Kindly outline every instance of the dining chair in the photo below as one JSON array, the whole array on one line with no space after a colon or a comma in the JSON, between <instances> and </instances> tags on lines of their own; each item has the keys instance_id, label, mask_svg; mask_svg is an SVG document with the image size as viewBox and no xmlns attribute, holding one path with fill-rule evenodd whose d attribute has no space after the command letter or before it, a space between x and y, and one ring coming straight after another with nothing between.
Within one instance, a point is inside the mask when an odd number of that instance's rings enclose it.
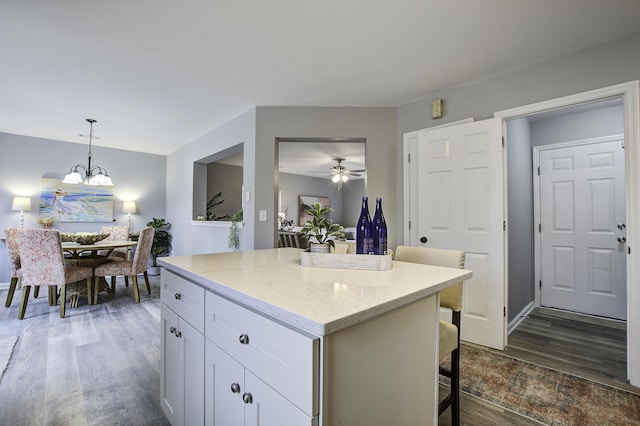
<instances>
[{"instance_id":1,"label":"dining chair","mask_svg":"<svg viewBox=\"0 0 640 426\"><path fill-rule=\"evenodd\" d=\"M129 241L129 226L106 226L102 227L100 233L109 235L104 241ZM128 248L117 248L112 250L99 250L96 255L103 256L108 256L110 260L127 260Z\"/></svg>"},{"instance_id":2,"label":"dining chair","mask_svg":"<svg viewBox=\"0 0 640 426\"><path fill-rule=\"evenodd\" d=\"M94 292L94 303L97 303L98 299L97 283L99 277L111 276L112 277L122 275L126 277L131 277L134 299L137 304L140 300L137 278L138 274L143 274L148 294L151 295L151 290L147 270L155 229L151 227L146 227L141 230L136 249L132 260L116 261L110 262L96 267L94 271L94 281L96 289ZM112 280L112 294L115 295L115 282Z\"/></svg>"},{"instance_id":3,"label":"dining chair","mask_svg":"<svg viewBox=\"0 0 640 426\"><path fill-rule=\"evenodd\" d=\"M17 236L20 228L11 228L6 230L5 230L7 249L11 277L9 289L5 303L5 307L10 307L16 288L19 288L20 280L22 275L20 259ZM39 294L39 286L35 286L33 295L36 299ZM51 297L49 300L51 306Z\"/></svg>"},{"instance_id":4,"label":"dining chair","mask_svg":"<svg viewBox=\"0 0 640 426\"><path fill-rule=\"evenodd\" d=\"M458 282L440 292L440 306L452 310L452 322L440 320L439 327L439 360L441 361L450 353L450 369L440 366L439 373L444 376L449 378L451 383L450 392L439 404L438 409L439 417L450 405L451 409L451 425L460 425L460 407L459 384L460 362L460 333L463 287L463 282ZM464 251L420 247L398 246L395 255L395 260L399 261L424 264L464 269L465 257Z\"/></svg>"},{"instance_id":5,"label":"dining chair","mask_svg":"<svg viewBox=\"0 0 640 426\"><path fill-rule=\"evenodd\" d=\"M60 286L60 317L65 318L66 300L66 285L86 280L88 297L92 297L92 268L65 263L60 234L57 230L43 229L23 229L18 232L18 243L22 274L22 296L17 318L23 320L26 309L31 286L49 286L50 305L56 303L57 295L57 286ZM52 294L56 294L52 304Z\"/></svg>"}]
</instances>

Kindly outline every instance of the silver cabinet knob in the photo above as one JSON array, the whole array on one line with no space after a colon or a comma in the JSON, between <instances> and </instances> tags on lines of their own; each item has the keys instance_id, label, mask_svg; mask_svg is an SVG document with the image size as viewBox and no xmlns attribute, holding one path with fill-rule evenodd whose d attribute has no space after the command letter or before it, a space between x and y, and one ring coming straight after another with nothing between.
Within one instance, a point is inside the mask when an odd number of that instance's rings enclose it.
<instances>
[{"instance_id":1,"label":"silver cabinet knob","mask_svg":"<svg viewBox=\"0 0 640 426\"><path fill-rule=\"evenodd\" d=\"M232 384L231 385L231 389L232 393L240 393L240 385L238 383L234 383Z\"/></svg>"},{"instance_id":2,"label":"silver cabinet knob","mask_svg":"<svg viewBox=\"0 0 640 426\"><path fill-rule=\"evenodd\" d=\"M621 242L621 244L626 242L626 237L618 237L617 240L620 244Z\"/></svg>"},{"instance_id":3,"label":"silver cabinet knob","mask_svg":"<svg viewBox=\"0 0 640 426\"><path fill-rule=\"evenodd\" d=\"M424 244L428 242L428 238L425 236L424 236L420 238L420 242Z\"/></svg>"},{"instance_id":4,"label":"silver cabinet knob","mask_svg":"<svg viewBox=\"0 0 640 426\"><path fill-rule=\"evenodd\" d=\"M170 332L171 334L175 333L176 329L176 328L172 326L171 328L170 326Z\"/></svg>"},{"instance_id":5,"label":"silver cabinet knob","mask_svg":"<svg viewBox=\"0 0 640 426\"><path fill-rule=\"evenodd\" d=\"M249 336L245 334L243 334L239 336L239 340L241 344L245 345L249 343Z\"/></svg>"},{"instance_id":6,"label":"silver cabinet knob","mask_svg":"<svg viewBox=\"0 0 640 426\"><path fill-rule=\"evenodd\" d=\"M176 331L175 334L176 337L179 338L180 338L182 334L181 331Z\"/></svg>"},{"instance_id":7,"label":"silver cabinet knob","mask_svg":"<svg viewBox=\"0 0 640 426\"><path fill-rule=\"evenodd\" d=\"M174 296L176 300L180 300L181 299L181 295L180 293L176 293Z\"/></svg>"},{"instance_id":8,"label":"silver cabinet knob","mask_svg":"<svg viewBox=\"0 0 640 426\"><path fill-rule=\"evenodd\" d=\"M247 404L251 404L253 401L252 395L249 393L244 393L243 396L243 401Z\"/></svg>"},{"instance_id":9,"label":"silver cabinet knob","mask_svg":"<svg viewBox=\"0 0 640 426\"><path fill-rule=\"evenodd\" d=\"M626 224L624 223L619 223L618 222L617 227L620 230L624 230L626 228Z\"/></svg>"}]
</instances>

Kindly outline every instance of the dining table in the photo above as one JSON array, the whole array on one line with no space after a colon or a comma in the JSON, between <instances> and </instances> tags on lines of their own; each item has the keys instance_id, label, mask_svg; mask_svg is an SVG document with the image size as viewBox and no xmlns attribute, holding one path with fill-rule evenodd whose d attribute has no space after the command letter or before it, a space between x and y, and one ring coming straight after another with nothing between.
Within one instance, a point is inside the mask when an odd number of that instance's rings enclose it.
<instances>
[{"instance_id":1,"label":"dining table","mask_svg":"<svg viewBox=\"0 0 640 426\"><path fill-rule=\"evenodd\" d=\"M62 246L63 250L71 255L71 259L81 261L85 264L94 268L109 261L108 256L113 249L120 248L130 248L136 246L138 242L129 240L115 241L108 241L104 240L91 244L80 244L76 242L62 242ZM78 286L67 290L67 294L71 297L70 307L76 307L79 296L87 289L83 286ZM93 291L105 291L112 297L112 291L104 277L100 277L97 288ZM98 255L98 251L107 251L107 255ZM88 297L88 304L93 304L93 297Z\"/></svg>"}]
</instances>

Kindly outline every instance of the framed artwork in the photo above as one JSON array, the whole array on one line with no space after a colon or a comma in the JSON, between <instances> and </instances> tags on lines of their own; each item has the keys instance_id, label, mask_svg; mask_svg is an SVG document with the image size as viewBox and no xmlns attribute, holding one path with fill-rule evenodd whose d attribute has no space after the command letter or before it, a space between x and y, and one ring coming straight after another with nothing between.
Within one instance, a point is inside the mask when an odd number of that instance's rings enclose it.
<instances>
[{"instance_id":1,"label":"framed artwork","mask_svg":"<svg viewBox=\"0 0 640 426\"><path fill-rule=\"evenodd\" d=\"M330 197L306 196L300 195L299 198L299 226L304 226L307 220L311 220L311 216L307 214L306 210L311 207L312 207L315 202L320 202L323 207L330 207Z\"/></svg>"},{"instance_id":2,"label":"framed artwork","mask_svg":"<svg viewBox=\"0 0 640 426\"><path fill-rule=\"evenodd\" d=\"M39 211L40 217L48 217L53 219L57 222L113 222L113 186L101 186L78 184L64 184L60 179L42 178Z\"/></svg>"}]
</instances>

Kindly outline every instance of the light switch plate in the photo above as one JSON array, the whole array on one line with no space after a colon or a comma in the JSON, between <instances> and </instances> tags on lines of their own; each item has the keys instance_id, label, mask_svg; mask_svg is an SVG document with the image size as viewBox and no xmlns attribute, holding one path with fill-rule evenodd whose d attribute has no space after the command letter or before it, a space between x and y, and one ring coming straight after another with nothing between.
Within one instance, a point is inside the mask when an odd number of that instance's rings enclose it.
<instances>
[{"instance_id":1,"label":"light switch plate","mask_svg":"<svg viewBox=\"0 0 640 426\"><path fill-rule=\"evenodd\" d=\"M259 213L259 221L266 221L267 219L267 211L265 210L260 210Z\"/></svg>"},{"instance_id":2,"label":"light switch plate","mask_svg":"<svg viewBox=\"0 0 640 426\"><path fill-rule=\"evenodd\" d=\"M442 118L443 116L443 99L439 99L432 101L431 108L432 106L432 119Z\"/></svg>"}]
</instances>

